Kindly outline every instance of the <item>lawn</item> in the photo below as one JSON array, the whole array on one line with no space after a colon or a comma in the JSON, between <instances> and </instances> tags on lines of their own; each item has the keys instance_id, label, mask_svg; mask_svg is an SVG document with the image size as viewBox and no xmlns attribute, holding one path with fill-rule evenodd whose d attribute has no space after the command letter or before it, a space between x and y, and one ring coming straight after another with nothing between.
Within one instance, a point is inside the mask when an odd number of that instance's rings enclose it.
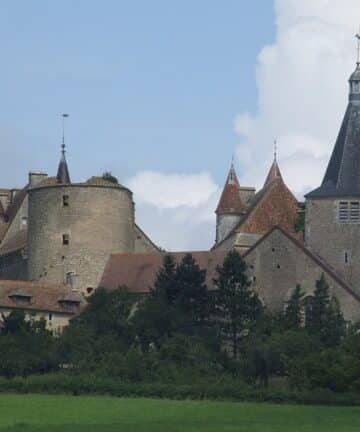
<instances>
[{"instance_id":1,"label":"lawn","mask_svg":"<svg viewBox=\"0 0 360 432\"><path fill-rule=\"evenodd\" d=\"M107 397L90 397L31 395L14 395L0 394L0 432L46 432L136 432L206 432L238 431L255 432L315 432L360 431L360 408L348 407L305 406L201 401L179 401L144 399L127 399Z\"/></svg>"}]
</instances>

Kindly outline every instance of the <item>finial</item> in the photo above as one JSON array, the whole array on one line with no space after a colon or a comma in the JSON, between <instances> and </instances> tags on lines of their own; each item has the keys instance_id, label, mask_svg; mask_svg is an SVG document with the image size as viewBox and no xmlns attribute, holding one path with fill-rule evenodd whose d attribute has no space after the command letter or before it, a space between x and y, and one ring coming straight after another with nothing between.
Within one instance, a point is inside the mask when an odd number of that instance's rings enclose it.
<instances>
[{"instance_id":1,"label":"finial","mask_svg":"<svg viewBox=\"0 0 360 432\"><path fill-rule=\"evenodd\" d=\"M64 113L63 115L62 113L62 146L61 144L62 151L63 156L65 153L65 119L69 117L69 115Z\"/></svg>"},{"instance_id":2,"label":"finial","mask_svg":"<svg viewBox=\"0 0 360 432\"><path fill-rule=\"evenodd\" d=\"M231 164L232 169L234 166L234 153L232 153Z\"/></svg>"},{"instance_id":3,"label":"finial","mask_svg":"<svg viewBox=\"0 0 360 432\"><path fill-rule=\"evenodd\" d=\"M274 143L274 161L277 161L277 141L275 138Z\"/></svg>"},{"instance_id":4,"label":"finial","mask_svg":"<svg viewBox=\"0 0 360 432\"><path fill-rule=\"evenodd\" d=\"M360 29L359 27L359 31L355 36L357 39L357 63L356 63L358 67L360 64Z\"/></svg>"}]
</instances>

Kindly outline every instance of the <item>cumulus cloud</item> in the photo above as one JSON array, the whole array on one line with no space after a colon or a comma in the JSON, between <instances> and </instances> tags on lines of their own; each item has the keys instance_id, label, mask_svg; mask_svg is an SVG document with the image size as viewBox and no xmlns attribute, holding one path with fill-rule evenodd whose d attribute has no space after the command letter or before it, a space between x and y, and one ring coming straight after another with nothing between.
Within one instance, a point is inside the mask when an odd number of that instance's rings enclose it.
<instances>
[{"instance_id":1,"label":"cumulus cloud","mask_svg":"<svg viewBox=\"0 0 360 432\"><path fill-rule=\"evenodd\" d=\"M234 130L241 136L237 154L241 169L240 174L242 183L261 185L272 157L272 143L275 137L278 141L280 164L287 184L300 196L310 189L319 185L336 138L345 109L348 89L347 80L355 65L355 33L360 21L360 12L358 0L275 0L276 18L276 39L274 43L263 48L258 57L256 72L256 79L258 91L258 111L253 116L246 112L238 115L235 120Z\"/></svg>"},{"instance_id":2,"label":"cumulus cloud","mask_svg":"<svg viewBox=\"0 0 360 432\"><path fill-rule=\"evenodd\" d=\"M150 171L144 171L127 180L126 185L133 191L136 204L136 215L137 223L151 236L152 240L160 246L168 250L184 250L205 249L210 247L214 240L215 235L214 228L215 217L214 212L220 191L208 173L190 174L166 174Z\"/></svg>"}]
</instances>

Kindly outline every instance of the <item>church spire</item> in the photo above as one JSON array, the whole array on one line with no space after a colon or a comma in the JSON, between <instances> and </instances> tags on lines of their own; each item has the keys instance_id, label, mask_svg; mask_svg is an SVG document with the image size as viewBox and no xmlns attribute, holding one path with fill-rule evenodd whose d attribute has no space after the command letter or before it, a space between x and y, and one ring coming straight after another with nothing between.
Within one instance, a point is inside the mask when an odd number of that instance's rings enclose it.
<instances>
[{"instance_id":1,"label":"church spire","mask_svg":"<svg viewBox=\"0 0 360 432\"><path fill-rule=\"evenodd\" d=\"M65 156L65 120L68 116L68 114L64 114L62 115L63 119L63 133L62 138L61 153L61 157L57 173L57 183L63 184L67 184L71 183L70 178L69 172Z\"/></svg>"},{"instance_id":2,"label":"church spire","mask_svg":"<svg viewBox=\"0 0 360 432\"><path fill-rule=\"evenodd\" d=\"M268 174L265 181L264 186L265 187L266 186L274 180L278 178L282 180L282 176L280 170L277 160L277 142L275 139L274 144L274 153L273 162L271 166Z\"/></svg>"},{"instance_id":3,"label":"church spire","mask_svg":"<svg viewBox=\"0 0 360 432\"><path fill-rule=\"evenodd\" d=\"M224 186L222 194L215 212L218 214L241 213L245 212L245 206L241 200L239 191L240 185L235 171L233 157L232 159L231 166Z\"/></svg>"}]
</instances>

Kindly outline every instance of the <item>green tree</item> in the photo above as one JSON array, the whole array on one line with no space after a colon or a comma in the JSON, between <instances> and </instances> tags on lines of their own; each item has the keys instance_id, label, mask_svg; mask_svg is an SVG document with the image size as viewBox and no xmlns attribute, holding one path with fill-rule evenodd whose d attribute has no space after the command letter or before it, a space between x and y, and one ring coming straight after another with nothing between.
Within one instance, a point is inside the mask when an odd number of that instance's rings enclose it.
<instances>
[{"instance_id":1,"label":"green tree","mask_svg":"<svg viewBox=\"0 0 360 432\"><path fill-rule=\"evenodd\" d=\"M313 296L307 299L305 311L306 320L305 321L307 330L310 334L318 337L321 342L328 346L333 346L338 344L345 333L345 321L342 314L338 300L334 296L330 297L328 285L323 274L321 277L316 283L315 291Z\"/></svg>"},{"instance_id":2,"label":"green tree","mask_svg":"<svg viewBox=\"0 0 360 432\"><path fill-rule=\"evenodd\" d=\"M240 344L242 338L248 335L262 311L262 306L257 294L253 291L249 289L250 283L246 273L247 267L245 262L237 251L233 250L226 255L222 266L217 268L218 277L214 279L214 283L217 288L215 299L215 316L222 335L226 344L229 344L232 354L235 359L238 357Z\"/></svg>"},{"instance_id":3,"label":"green tree","mask_svg":"<svg viewBox=\"0 0 360 432\"><path fill-rule=\"evenodd\" d=\"M303 321L303 310L304 306L303 302L304 294L301 290L301 285L297 284L290 298L286 303L286 308L284 314L284 325L287 330L296 330L301 328Z\"/></svg>"}]
</instances>

